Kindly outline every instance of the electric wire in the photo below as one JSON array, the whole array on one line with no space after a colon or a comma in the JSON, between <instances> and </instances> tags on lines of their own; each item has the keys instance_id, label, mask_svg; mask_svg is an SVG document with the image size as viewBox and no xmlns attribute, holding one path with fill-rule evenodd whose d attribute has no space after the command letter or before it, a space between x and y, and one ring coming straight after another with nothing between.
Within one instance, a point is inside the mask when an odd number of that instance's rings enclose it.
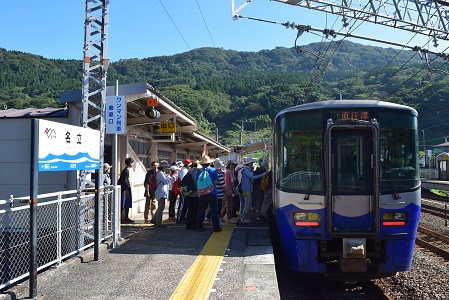
<instances>
[{"instance_id":1,"label":"electric wire","mask_svg":"<svg viewBox=\"0 0 449 300\"><path fill-rule=\"evenodd\" d=\"M210 32L205 19L199 4L198 1L199 0L196 0L197 5L201 15L206 28L213 45L214 49L215 48L215 44L213 40L212 36Z\"/></svg>"},{"instance_id":2,"label":"electric wire","mask_svg":"<svg viewBox=\"0 0 449 300\"><path fill-rule=\"evenodd\" d=\"M406 80L397 87L396 88L395 90L387 95L383 98L385 100L392 96L393 95L403 86L412 79L418 74L426 68L428 67L427 64L426 65L416 72ZM413 101L406 103L407 105L411 106L411 104L414 104L416 100L414 101ZM439 57L435 56L430 62L431 63L436 59ZM443 53L447 50L449 49L449 45L443 52Z\"/></svg>"},{"instance_id":3,"label":"electric wire","mask_svg":"<svg viewBox=\"0 0 449 300\"><path fill-rule=\"evenodd\" d=\"M436 55L431 61L427 61L427 65L414 74L400 85L391 93L384 97L383 99L387 99L393 95L398 91L401 86L405 84L418 74L426 67L430 67L430 63L434 61L437 57ZM340 46L344 39L350 36L344 36L340 41L337 46L332 53L327 61L327 63L322 71L318 73L320 79L330 63L331 60ZM278 24L285 25L285 23L280 23L272 21L265 20L257 18L239 16L239 18L245 18L253 20L265 22L273 24ZM358 20L355 20L346 32L349 34L354 31L366 21L364 20L353 29ZM395 75L408 63L415 57L417 53L415 53L412 57L403 64L390 78L391 79ZM321 66L322 62L318 58L322 56L321 53L321 48L320 51L316 58L315 62ZM311 90L306 94L307 96L303 101L305 104L310 96ZM305 88L307 89L309 85L315 81L313 76L312 78L308 83ZM404 48L403 46L402 48L390 62L391 63L399 54ZM432 71L436 70L449 74L449 72L439 69L431 69ZM408 41L407 45L414 39L417 34L416 32L415 35ZM369 1L359 13L360 15L370 2ZM326 55L330 48L331 43L330 42L328 48L324 55ZM429 44L429 40L423 47ZM449 62L447 60L442 66ZM443 54L449 47L442 52ZM335 25L336 21L335 21L332 27ZM347 26L343 26L343 30ZM388 65L383 68L385 69ZM297 103L299 103L299 98ZM378 4L381 5L381 3Z\"/></svg>"},{"instance_id":4,"label":"electric wire","mask_svg":"<svg viewBox=\"0 0 449 300\"><path fill-rule=\"evenodd\" d=\"M182 34L178 28L176 24L165 7L162 2L163 1L159 0L160 3L168 16L178 32L185 43L188 49L191 50L190 46L189 45Z\"/></svg>"}]
</instances>

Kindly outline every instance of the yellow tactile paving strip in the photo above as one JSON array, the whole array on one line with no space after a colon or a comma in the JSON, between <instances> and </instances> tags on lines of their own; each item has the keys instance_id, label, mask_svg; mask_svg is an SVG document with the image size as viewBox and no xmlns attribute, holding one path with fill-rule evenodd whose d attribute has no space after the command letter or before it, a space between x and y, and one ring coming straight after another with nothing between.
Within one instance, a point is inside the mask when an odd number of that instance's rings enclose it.
<instances>
[{"instance_id":1,"label":"yellow tactile paving strip","mask_svg":"<svg viewBox=\"0 0 449 300\"><path fill-rule=\"evenodd\" d=\"M178 286L170 298L172 300L180 300L195 299L199 300L208 298L219 268L228 245L235 226L234 224L228 224L222 227L224 231L216 233L213 233L201 252L180 282Z\"/></svg>"}]
</instances>

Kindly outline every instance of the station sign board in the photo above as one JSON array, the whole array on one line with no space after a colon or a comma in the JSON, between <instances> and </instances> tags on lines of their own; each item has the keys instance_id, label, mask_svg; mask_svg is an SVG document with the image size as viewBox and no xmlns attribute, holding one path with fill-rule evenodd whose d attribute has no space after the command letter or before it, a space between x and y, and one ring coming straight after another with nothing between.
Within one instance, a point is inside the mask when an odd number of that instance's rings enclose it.
<instances>
[{"instance_id":1,"label":"station sign board","mask_svg":"<svg viewBox=\"0 0 449 300\"><path fill-rule=\"evenodd\" d=\"M43 120L38 120L38 172L78 170L95 170L100 168L100 131L51 121Z\"/></svg>"}]
</instances>

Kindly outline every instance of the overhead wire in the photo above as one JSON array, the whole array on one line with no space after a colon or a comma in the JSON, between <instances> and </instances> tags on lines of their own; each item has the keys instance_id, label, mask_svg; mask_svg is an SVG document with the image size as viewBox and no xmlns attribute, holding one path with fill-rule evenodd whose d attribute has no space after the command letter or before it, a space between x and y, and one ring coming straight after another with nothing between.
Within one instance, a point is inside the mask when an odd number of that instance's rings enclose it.
<instances>
[{"instance_id":1,"label":"overhead wire","mask_svg":"<svg viewBox=\"0 0 449 300\"><path fill-rule=\"evenodd\" d=\"M358 20L355 20L352 24L347 31L348 35L345 35L338 44L330 56L329 59L325 60L327 62L323 70L318 74L320 79L324 73L330 63L331 60L340 46L342 41L347 37L365 22L364 20L353 29ZM253 20L265 22L275 24L285 25L285 23L281 23L255 18L250 17L238 16L240 18L247 18ZM314 69L318 63L319 67L323 63L320 59L323 55L321 55L321 46L319 52L316 56L315 62ZM389 77L391 78L395 75L408 63L415 57L417 53L416 53L408 60L392 75ZM439 69L431 69L430 64L432 62L438 57L436 56L429 62L427 59L427 67L433 71L434 70L440 71L449 74L449 72ZM410 80L417 74L423 70L426 66L419 71L412 75L412 77L405 81L402 85L407 83ZM390 60L390 63L396 59L399 54L404 49L404 45L401 50ZM395 89L395 90L384 98L384 99L389 97L395 93L399 89L401 85ZM372 2L368 2L364 7L364 8L360 10L359 14L362 14L363 10ZM310 97L311 90L309 92L303 101L303 102L307 102L308 97ZM313 77L306 86L306 88L315 81ZM345 18L341 19L345 22L342 29L347 27L348 23L347 24ZM407 45L416 37L417 33L408 41ZM331 44L330 42L329 45L324 55L329 51ZM332 27L334 26L338 18L337 17ZM446 61L442 66L449 62L447 59ZM428 44L430 40L423 46L424 47ZM442 52L443 54L449 47ZM389 65L387 64L383 70ZM295 41L295 47L296 43L297 37ZM299 105L299 98L297 103ZM379 2L379 7L381 4ZM332 40L336 38L334 37Z\"/></svg>"},{"instance_id":2,"label":"overhead wire","mask_svg":"<svg viewBox=\"0 0 449 300\"><path fill-rule=\"evenodd\" d=\"M165 7L161 0L159 0L159 1L161 5L172 22L178 32L185 43L188 49L191 50L190 46L189 45L182 34L174 21Z\"/></svg>"},{"instance_id":3,"label":"overhead wire","mask_svg":"<svg viewBox=\"0 0 449 300\"><path fill-rule=\"evenodd\" d=\"M384 100L393 95L404 85L412 79L423 70L426 68L428 68L427 63L426 65L421 68L421 69L416 72L406 80L397 87L396 88L393 92L389 94L385 97L383 98ZM439 57L435 56L430 62L431 63L436 59ZM410 106L410 105L414 103L416 101L411 101L413 102L405 103ZM447 50L449 49L449 45L443 52L443 53Z\"/></svg>"},{"instance_id":4,"label":"overhead wire","mask_svg":"<svg viewBox=\"0 0 449 300\"><path fill-rule=\"evenodd\" d=\"M201 15L204 23L206 27L207 31L212 42L214 48L215 48L215 44L213 40L212 36L210 32L205 19L199 4L198 1L199 0L196 0L197 5Z\"/></svg>"}]
</instances>

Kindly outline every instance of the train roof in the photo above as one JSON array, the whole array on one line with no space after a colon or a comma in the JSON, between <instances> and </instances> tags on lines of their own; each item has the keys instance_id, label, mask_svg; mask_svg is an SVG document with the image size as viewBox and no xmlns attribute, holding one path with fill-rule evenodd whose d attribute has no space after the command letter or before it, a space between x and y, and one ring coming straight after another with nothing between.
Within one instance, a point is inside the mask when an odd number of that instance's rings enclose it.
<instances>
[{"instance_id":1,"label":"train roof","mask_svg":"<svg viewBox=\"0 0 449 300\"><path fill-rule=\"evenodd\" d=\"M418 114L416 110L412 108L407 106L394 103L376 100L329 100L325 101L322 101L304 104L287 108L279 112L276 116L276 118L281 115L287 112L317 109L330 108L334 109L339 108L352 106L363 107L383 108L398 109L407 110L411 113L417 116Z\"/></svg>"}]
</instances>

